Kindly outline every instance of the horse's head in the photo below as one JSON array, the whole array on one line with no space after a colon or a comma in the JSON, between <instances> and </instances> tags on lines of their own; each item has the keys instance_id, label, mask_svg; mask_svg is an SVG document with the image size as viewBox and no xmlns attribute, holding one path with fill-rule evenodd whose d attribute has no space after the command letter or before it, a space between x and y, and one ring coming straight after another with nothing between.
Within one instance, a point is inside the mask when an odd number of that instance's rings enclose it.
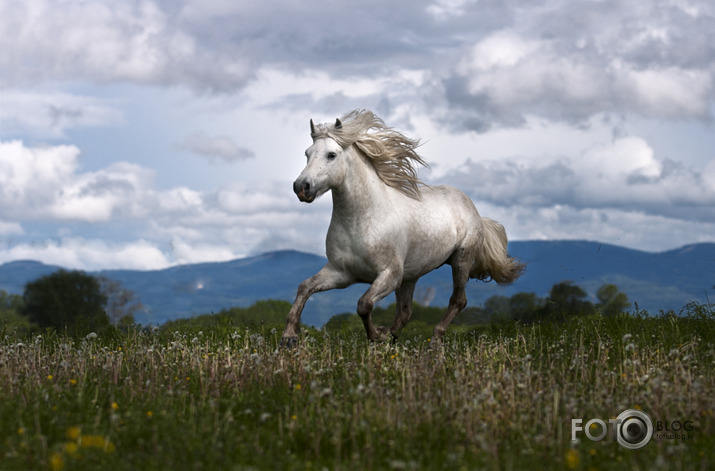
<instances>
[{"instance_id":1,"label":"horse's head","mask_svg":"<svg viewBox=\"0 0 715 471\"><path fill-rule=\"evenodd\" d=\"M340 185L345 177L347 166L347 155L348 149L344 149L332 137L314 137L314 142L306 151L307 165L293 184L294 191L301 201L310 203L329 190ZM342 124L338 118L332 129L338 129L342 128ZM311 119L311 134L316 136L316 128Z\"/></svg>"}]
</instances>

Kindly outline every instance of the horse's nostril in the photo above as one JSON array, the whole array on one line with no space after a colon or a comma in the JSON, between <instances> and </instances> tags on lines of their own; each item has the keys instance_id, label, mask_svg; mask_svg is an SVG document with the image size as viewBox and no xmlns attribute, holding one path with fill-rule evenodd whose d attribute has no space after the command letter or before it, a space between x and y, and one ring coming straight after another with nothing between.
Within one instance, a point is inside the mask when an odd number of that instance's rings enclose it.
<instances>
[{"instance_id":1,"label":"horse's nostril","mask_svg":"<svg viewBox=\"0 0 715 471\"><path fill-rule=\"evenodd\" d=\"M306 193L310 191L310 183L306 182L304 185L304 190Z\"/></svg>"}]
</instances>

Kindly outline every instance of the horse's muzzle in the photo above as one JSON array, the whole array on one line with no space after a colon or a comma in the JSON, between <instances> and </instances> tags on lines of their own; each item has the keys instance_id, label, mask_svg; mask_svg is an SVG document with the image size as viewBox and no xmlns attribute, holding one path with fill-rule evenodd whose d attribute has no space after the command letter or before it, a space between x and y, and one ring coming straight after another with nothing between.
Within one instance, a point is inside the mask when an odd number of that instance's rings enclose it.
<instances>
[{"instance_id":1,"label":"horse's muzzle","mask_svg":"<svg viewBox=\"0 0 715 471\"><path fill-rule=\"evenodd\" d=\"M293 183L293 188L300 201L309 203L315 200L316 194L314 191L311 191L311 186L309 182L304 180L303 181L297 180Z\"/></svg>"}]
</instances>

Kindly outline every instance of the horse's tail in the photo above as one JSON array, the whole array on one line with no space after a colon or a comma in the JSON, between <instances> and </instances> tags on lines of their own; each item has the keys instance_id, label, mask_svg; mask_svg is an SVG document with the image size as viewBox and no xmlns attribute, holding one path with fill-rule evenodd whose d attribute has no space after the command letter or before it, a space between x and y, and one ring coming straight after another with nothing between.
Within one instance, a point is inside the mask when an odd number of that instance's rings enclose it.
<instances>
[{"instance_id":1,"label":"horse's tail","mask_svg":"<svg viewBox=\"0 0 715 471\"><path fill-rule=\"evenodd\" d=\"M526 266L514 258L509 256L507 249L507 236L504 226L491 219L482 217L483 231L482 244L470 272L470 278L475 278L484 281L494 280L499 284L510 284L522 275L526 268Z\"/></svg>"}]
</instances>

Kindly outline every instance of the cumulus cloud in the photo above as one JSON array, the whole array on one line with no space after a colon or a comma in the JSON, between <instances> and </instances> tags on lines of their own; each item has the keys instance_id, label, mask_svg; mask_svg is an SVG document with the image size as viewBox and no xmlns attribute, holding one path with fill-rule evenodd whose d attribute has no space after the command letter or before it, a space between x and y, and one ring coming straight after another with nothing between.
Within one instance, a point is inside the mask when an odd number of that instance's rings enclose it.
<instances>
[{"instance_id":1,"label":"cumulus cloud","mask_svg":"<svg viewBox=\"0 0 715 471\"><path fill-rule=\"evenodd\" d=\"M18 220L46 218L62 220L78 220L91 222L106 221L116 215L141 213L141 206L138 202L144 189L151 185L154 173L135 164L119 162L99 171L85 172L80 171L80 150L74 146L27 147L20 141L0 142L0 217L11 217Z\"/></svg>"},{"instance_id":2,"label":"cumulus cloud","mask_svg":"<svg viewBox=\"0 0 715 471\"><path fill-rule=\"evenodd\" d=\"M165 268L173 263L157 246L147 241L139 240L133 242L111 243L101 240L76 237L67 237L59 239L50 239L32 243L6 244L0 244L0 263L16 260L40 260L45 263L75 269L93 270L108 267L120 269L137 269L144 270Z\"/></svg>"},{"instance_id":3,"label":"cumulus cloud","mask_svg":"<svg viewBox=\"0 0 715 471\"><path fill-rule=\"evenodd\" d=\"M621 2L568 2L552 1L550 7L522 10L517 25L502 30L494 31L467 48L453 70L444 80L445 94L449 107L461 111L452 122L482 132L497 126L522 126L529 115L539 115L550 119L581 123L600 112L629 113L652 118L685 119L710 119L710 104L714 96L715 51L712 45L715 32L715 13L710 5L675 1L632 4Z\"/></svg>"},{"instance_id":4,"label":"cumulus cloud","mask_svg":"<svg viewBox=\"0 0 715 471\"><path fill-rule=\"evenodd\" d=\"M73 146L30 147L20 141L0 142L0 236L24 236L23 239L0 239L0 261L28 258L75 268L162 268L176 264L229 259L270 249L265 243L280 234L288 240L306 239L297 247L321 253L330 213L330 201L326 198L309 207L299 203L290 190L290 182L257 182L237 184L208 191L199 191L184 186L162 189L155 187L152 171L134 164L118 162L94 171L83 171L80 164L80 150ZM36 231L24 231L22 224L30 226L42 225L46 234L55 231L56 236L38 236ZM96 237L75 235L96 232Z\"/></svg>"},{"instance_id":5,"label":"cumulus cloud","mask_svg":"<svg viewBox=\"0 0 715 471\"><path fill-rule=\"evenodd\" d=\"M616 139L608 144L599 144L586 149L577 157L546 158L527 160L508 159L479 161L470 160L440 179L466 189L477 201L487 201L496 206L517 206L535 208L547 208L559 206L581 209L598 209L613 208L675 219L715 221L715 189L712 163L699 170L671 160L659 160L650 145L643 138L628 136Z\"/></svg>"},{"instance_id":6,"label":"cumulus cloud","mask_svg":"<svg viewBox=\"0 0 715 471\"><path fill-rule=\"evenodd\" d=\"M0 49L6 52L0 57L0 86L11 86L56 79L72 80L83 79L100 83L121 81L157 85L185 84L200 90L234 90L243 86L252 75L252 66L241 57L217 56L187 31L183 31L171 15L171 8L163 8L152 1L142 0L115 3L67 1L58 6L53 0L30 0L22 2L3 2L0 6L0 28L5 32L0 39Z\"/></svg>"}]
</instances>

